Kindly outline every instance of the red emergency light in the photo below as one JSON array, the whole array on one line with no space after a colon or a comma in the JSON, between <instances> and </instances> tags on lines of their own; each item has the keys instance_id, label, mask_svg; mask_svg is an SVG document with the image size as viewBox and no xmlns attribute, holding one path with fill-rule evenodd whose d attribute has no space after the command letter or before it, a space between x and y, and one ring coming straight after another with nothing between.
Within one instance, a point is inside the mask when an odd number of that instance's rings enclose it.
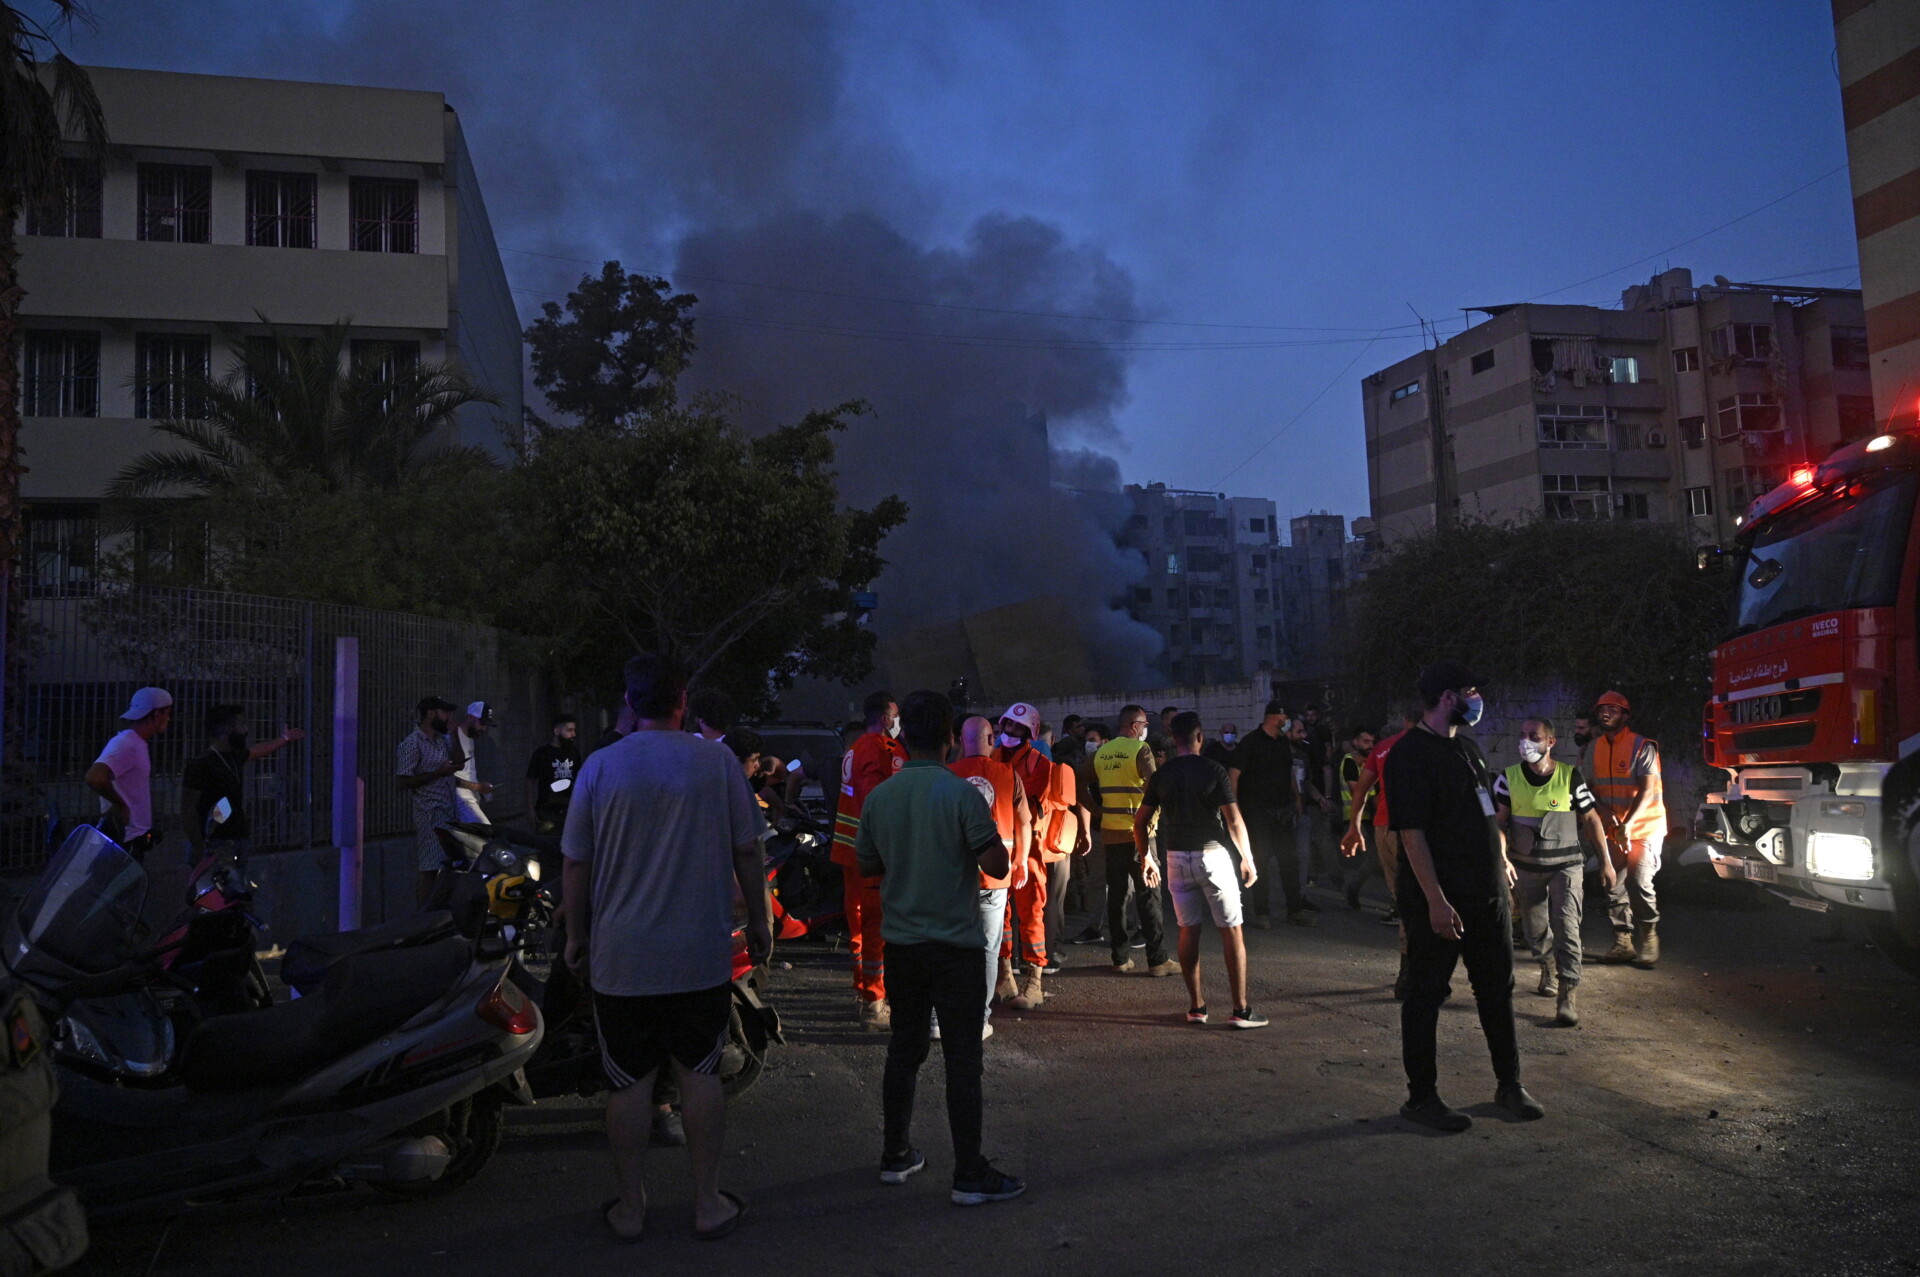
<instances>
[{"instance_id":1,"label":"red emergency light","mask_svg":"<svg viewBox=\"0 0 1920 1277\"><path fill-rule=\"evenodd\" d=\"M1800 487L1805 487L1811 485L1815 476L1815 468L1810 465L1803 465L1795 467L1791 472L1790 480L1793 485Z\"/></svg>"}]
</instances>

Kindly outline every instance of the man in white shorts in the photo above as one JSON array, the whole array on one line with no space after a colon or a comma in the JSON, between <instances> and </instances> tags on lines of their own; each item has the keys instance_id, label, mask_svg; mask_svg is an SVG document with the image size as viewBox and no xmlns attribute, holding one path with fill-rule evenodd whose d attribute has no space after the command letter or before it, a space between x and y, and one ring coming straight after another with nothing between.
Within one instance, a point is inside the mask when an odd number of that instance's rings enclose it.
<instances>
[{"instance_id":1,"label":"man in white shorts","mask_svg":"<svg viewBox=\"0 0 1920 1277\"><path fill-rule=\"evenodd\" d=\"M1178 960L1189 995L1188 1024L1206 1025L1209 1013L1202 994L1199 930L1209 915L1221 936L1233 1008L1227 1024L1236 1029L1255 1029L1269 1023L1249 1005L1240 892L1258 879L1247 833L1226 767L1201 755L1202 729L1198 714L1186 711L1172 718L1168 740L1173 757L1148 778L1144 799L1134 821L1135 844L1149 888L1158 885L1159 870L1149 850L1148 829L1156 811L1179 930Z\"/></svg>"}]
</instances>

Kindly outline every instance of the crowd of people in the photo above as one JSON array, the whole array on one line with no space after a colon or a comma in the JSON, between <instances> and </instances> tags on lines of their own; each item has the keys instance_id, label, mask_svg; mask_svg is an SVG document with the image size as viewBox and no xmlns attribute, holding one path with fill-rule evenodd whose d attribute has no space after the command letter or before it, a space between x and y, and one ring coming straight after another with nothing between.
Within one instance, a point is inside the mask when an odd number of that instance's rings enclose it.
<instances>
[{"instance_id":1,"label":"crowd of people","mask_svg":"<svg viewBox=\"0 0 1920 1277\"><path fill-rule=\"evenodd\" d=\"M855 1012L861 1025L890 1034L883 1080L879 1181L899 1186L927 1165L910 1138L916 1079L935 1039L943 1044L956 1204L1000 1202L1025 1190L981 1151L983 1058L995 1007L1043 1008L1065 945L1103 946L1114 975L1183 976L1187 1024L1210 1023L1201 955L1206 925L1219 932L1229 1004L1224 1023L1238 1030L1268 1025L1251 1001L1244 926L1313 926L1322 908L1307 886L1337 890L1355 911L1375 875L1401 942L1397 978L1408 1120L1445 1132L1472 1125L1437 1094L1436 1025L1456 967L1464 963L1494 1067L1497 1105L1521 1121L1545 1115L1521 1081L1513 1002L1516 948L1539 963L1538 994L1557 998L1557 1024L1577 1025L1587 860L1596 858L1615 942L1599 961L1650 969L1659 959L1655 882L1666 825L1659 748L1632 729L1628 699L1612 690L1573 722L1571 761L1552 721L1536 715L1518 723L1518 762L1496 773L1470 734L1485 709L1478 676L1446 660L1422 673L1418 694L1388 725L1340 731L1317 704L1295 713L1275 699L1244 736L1229 722L1214 733L1195 711L1126 704L1108 724L1069 714L1056 733L1027 702L993 716L959 711L938 692L873 693L844 733L830 856L842 869ZM636 1241L647 1227L642 1154L669 1114L658 1081L680 1100L673 1135L691 1151L698 1235L725 1237L748 1208L717 1182L724 1113L716 1074L728 1027L734 900L746 899L748 949L763 962L772 948L764 847L769 815L796 798L802 767L773 760L718 690L688 691L686 674L669 658L643 654L628 665L621 719L583 758L574 716L558 715L525 770L525 819L562 839L564 960L592 989L612 1096L607 1117L621 1193L604 1206L609 1229ZM487 820L474 752L495 721L491 706L426 697L396 756L396 781L413 799L423 893L444 863L438 829L455 820ZM146 687L86 778L102 800L102 822L136 853L152 840L149 742L171 722L172 696ZM186 766L184 808L200 820L223 797L238 810L245 764L300 738L296 728L256 744L238 705L209 711L209 749ZM1169 905L1179 934L1170 948L1162 908ZM1084 930L1064 937L1070 913L1088 916Z\"/></svg>"}]
</instances>

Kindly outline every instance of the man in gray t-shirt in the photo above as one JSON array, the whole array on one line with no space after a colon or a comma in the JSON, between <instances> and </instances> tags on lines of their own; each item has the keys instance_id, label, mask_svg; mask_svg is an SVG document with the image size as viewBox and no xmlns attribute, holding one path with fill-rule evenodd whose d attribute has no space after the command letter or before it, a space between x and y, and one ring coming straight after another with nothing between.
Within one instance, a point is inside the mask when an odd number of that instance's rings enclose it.
<instances>
[{"instance_id":1,"label":"man in gray t-shirt","mask_svg":"<svg viewBox=\"0 0 1920 1277\"><path fill-rule=\"evenodd\" d=\"M652 1124L653 1080L659 1068L671 1066L681 1094L682 1114L695 1182L695 1225L700 1237L722 1237L738 1225L746 1204L717 1185L725 1108L718 1075L731 1006L733 899L736 886L746 903L748 949L757 963L770 953L770 915L760 838L766 826L732 750L684 732L687 674L669 658L643 653L626 666L627 702L638 721L633 733L591 754L577 774L562 838L566 963L590 984L610 1095L606 1120L622 1194L606 1209L606 1223L618 1238L635 1240L645 1227L646 1193L641 1164Z\"/></svg>"}]
</instances>

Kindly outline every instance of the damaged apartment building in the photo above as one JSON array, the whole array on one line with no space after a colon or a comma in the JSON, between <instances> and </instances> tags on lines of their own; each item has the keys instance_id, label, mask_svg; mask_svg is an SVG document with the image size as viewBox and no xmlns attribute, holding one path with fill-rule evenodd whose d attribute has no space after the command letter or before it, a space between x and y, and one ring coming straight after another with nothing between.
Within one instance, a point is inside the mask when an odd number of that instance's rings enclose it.
<instances>
[{"instance_id":1,"label":"damaged apartment building","mask_svg":"<svg viewBox=\"0 0 1920 1277\"><path fill-rule=\"evenodd\" d=\"M1696 288L1687 269L1672 269L1623 292L1621 308L1526 303L1472 308L1487 319L1438 345L1369 375L1362 382L1370 499L1380 538L1388 542L1469 519L1504 522L1533 518L1650 520L1681 524L1700 542L1725 540L1752 500L1786 478L1791 468L1877 430L1860 291L1790 288L1716 280Z\"/></svg>"}]
</instances>

